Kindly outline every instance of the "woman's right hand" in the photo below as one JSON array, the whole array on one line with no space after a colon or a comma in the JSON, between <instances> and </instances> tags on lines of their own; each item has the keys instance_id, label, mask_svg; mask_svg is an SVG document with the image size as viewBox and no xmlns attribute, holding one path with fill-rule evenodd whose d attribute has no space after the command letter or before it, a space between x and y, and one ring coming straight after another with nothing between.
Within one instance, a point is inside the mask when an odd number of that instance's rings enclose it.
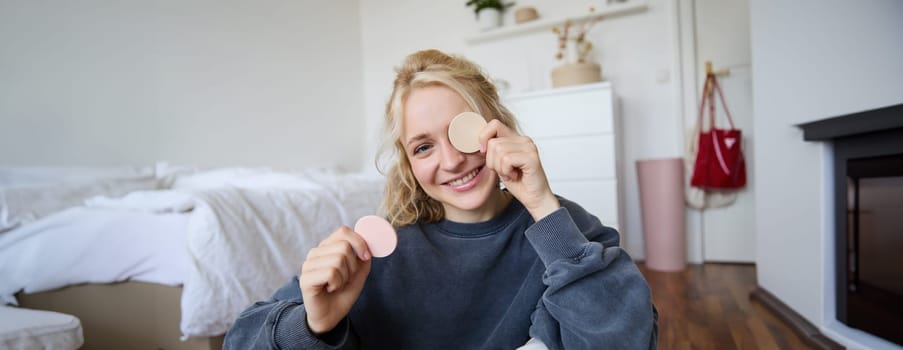
<instances>
[{"instance_id":1,"label":"woman's right hand","mask_svg":"<svg viewBox=\"0 0 903 350\"><path fill-rule=\"evenodd\" d=\"M303 265L299 284L303 297L309 329L317 336L333 329L348 313L360 294L371 268L371 254L365 241L347 226L342 226L309 252Z\"/></svg>"}]
</instances>

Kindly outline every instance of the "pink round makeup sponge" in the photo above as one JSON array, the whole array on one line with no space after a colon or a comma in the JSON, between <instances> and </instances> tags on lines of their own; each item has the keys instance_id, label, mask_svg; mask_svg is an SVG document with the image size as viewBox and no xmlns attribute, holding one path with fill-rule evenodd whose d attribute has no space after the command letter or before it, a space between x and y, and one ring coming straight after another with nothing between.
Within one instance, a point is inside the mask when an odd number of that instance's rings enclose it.
<instances>
[{"instance_id":1,"label":"pink round makeup sponge","mask_svg":"<svg viewBox=\"0 0 903 350\"><path fill-rule=\"evenodd\" d=\"M361 218L355 223L354 231L360 235L367 243L372 256L381 258L389 255L395 250L397 243L397 236L396 232L389 222L377 216L369 215Z\"/></svg>"},{"instance_id":2,"label":"pink round makeup sponge","mask_svg":"<svg viewBox=\"0 0 903 350\"><path fill-rule=\"evenodd\" d=\"M452 119L449 125L448 132L449 140L455 148L464 153L473 153L479 151L480 147L479 139L479 135L481 131L487 124L484 118L479 114L471 112L463 112Z\"/></svg>"}]
</instances>

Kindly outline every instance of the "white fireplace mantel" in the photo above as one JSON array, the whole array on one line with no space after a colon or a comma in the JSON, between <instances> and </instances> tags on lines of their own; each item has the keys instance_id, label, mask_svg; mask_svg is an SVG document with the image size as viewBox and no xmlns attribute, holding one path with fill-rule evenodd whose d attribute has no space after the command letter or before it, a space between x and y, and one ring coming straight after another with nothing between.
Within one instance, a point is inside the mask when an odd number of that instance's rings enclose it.
<instances>
[{"instance_id":1,"label":"white fireplace mantel","mask_svg":"<svg viewBox=\"0 0 903 350\"><path fill-rule=\"evenodd\" d=\"M903 349L902 347L866 332L850 327L836 319L837 311L837 279L838 273L836 240L838 236L835 227L845 226L845 216L843 225L839 225L838 216L841 211L835 205L836 201L845 200L846 191L842 192L843 197L837 196L840 186L835 182L838 171L836 160L838 151L842 153L849 147L845 140L853 138L870 140L874 143L885 145L898 143L899 130L903 130L903 104L899 104L863 112L798 125L804 132L804 140L822 143L823 163L821 184L824 196L821 201L822 220L821 227L822 236L821 261L823 308L822 317L819 328L822 333L852 349ZM844 142L838 147L835 142ZM887 137L889 129L892 135ZM884 137L883 141L876 141Z\"/></svg>"}]
</instances>

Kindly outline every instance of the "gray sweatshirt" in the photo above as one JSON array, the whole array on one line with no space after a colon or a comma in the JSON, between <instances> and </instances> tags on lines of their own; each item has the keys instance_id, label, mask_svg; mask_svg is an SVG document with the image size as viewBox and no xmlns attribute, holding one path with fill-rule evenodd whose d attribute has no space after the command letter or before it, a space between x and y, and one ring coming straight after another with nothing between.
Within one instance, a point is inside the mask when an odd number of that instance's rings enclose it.
<instances>
[{"instance_id":1,"label":"gray sweatshirt","mask_svg":"<svg viewBox=\"0 0 903 350\"><path fill-rule=\"evenodd\" d=\"M525 344L531 337L539 339L550 349L655 349L657 341L657 315L647 283L627 253L619 247L618 231L606 226L575 203L559 197L562 207L536 223L516 198L502 214L486 222L467 224L444 220L433 224L413 224L398 229L398 246L393 254L385 258L376 258L362 292L349 314L337 327L318 338L312 335L306 323L306 315L297 277L279 290L270 300L256 303L243 312L226 335L224 349L514 349Z\"/></svg>"}]
</instances>

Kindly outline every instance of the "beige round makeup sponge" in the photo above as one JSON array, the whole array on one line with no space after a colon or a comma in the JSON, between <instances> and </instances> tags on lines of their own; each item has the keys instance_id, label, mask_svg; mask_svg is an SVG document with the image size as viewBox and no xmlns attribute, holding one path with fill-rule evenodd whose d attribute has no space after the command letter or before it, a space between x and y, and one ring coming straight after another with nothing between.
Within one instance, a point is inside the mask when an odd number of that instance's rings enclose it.
<instances>
[{"instance_id":1,"label":"beige round makeup sponge","mask_svg":"<svg viewBox=\"0 0 903 350\"><path fill-rule=\"evenodd\" d=\"M372 256L380 258L388 256L395 250L397 243L397 236L396 232L389 222L377 216L369 215L361 218L355 223L354 231L365 240L371 252Z\"/></svg>"},{"instance_id":2,"label":"beige round makeup sponge","mask_svg":"<svg viewBox=\"0 0 903 350\"><path fill-rule=\"evenodd\" d=\"M464 112L453 118L449 126L448 131L449 140L455 148L464 153L471 153L479 151L480 147L479 138L480 131L488 124L480 114L469 112Z\"/></svg>"}]
</instances>

